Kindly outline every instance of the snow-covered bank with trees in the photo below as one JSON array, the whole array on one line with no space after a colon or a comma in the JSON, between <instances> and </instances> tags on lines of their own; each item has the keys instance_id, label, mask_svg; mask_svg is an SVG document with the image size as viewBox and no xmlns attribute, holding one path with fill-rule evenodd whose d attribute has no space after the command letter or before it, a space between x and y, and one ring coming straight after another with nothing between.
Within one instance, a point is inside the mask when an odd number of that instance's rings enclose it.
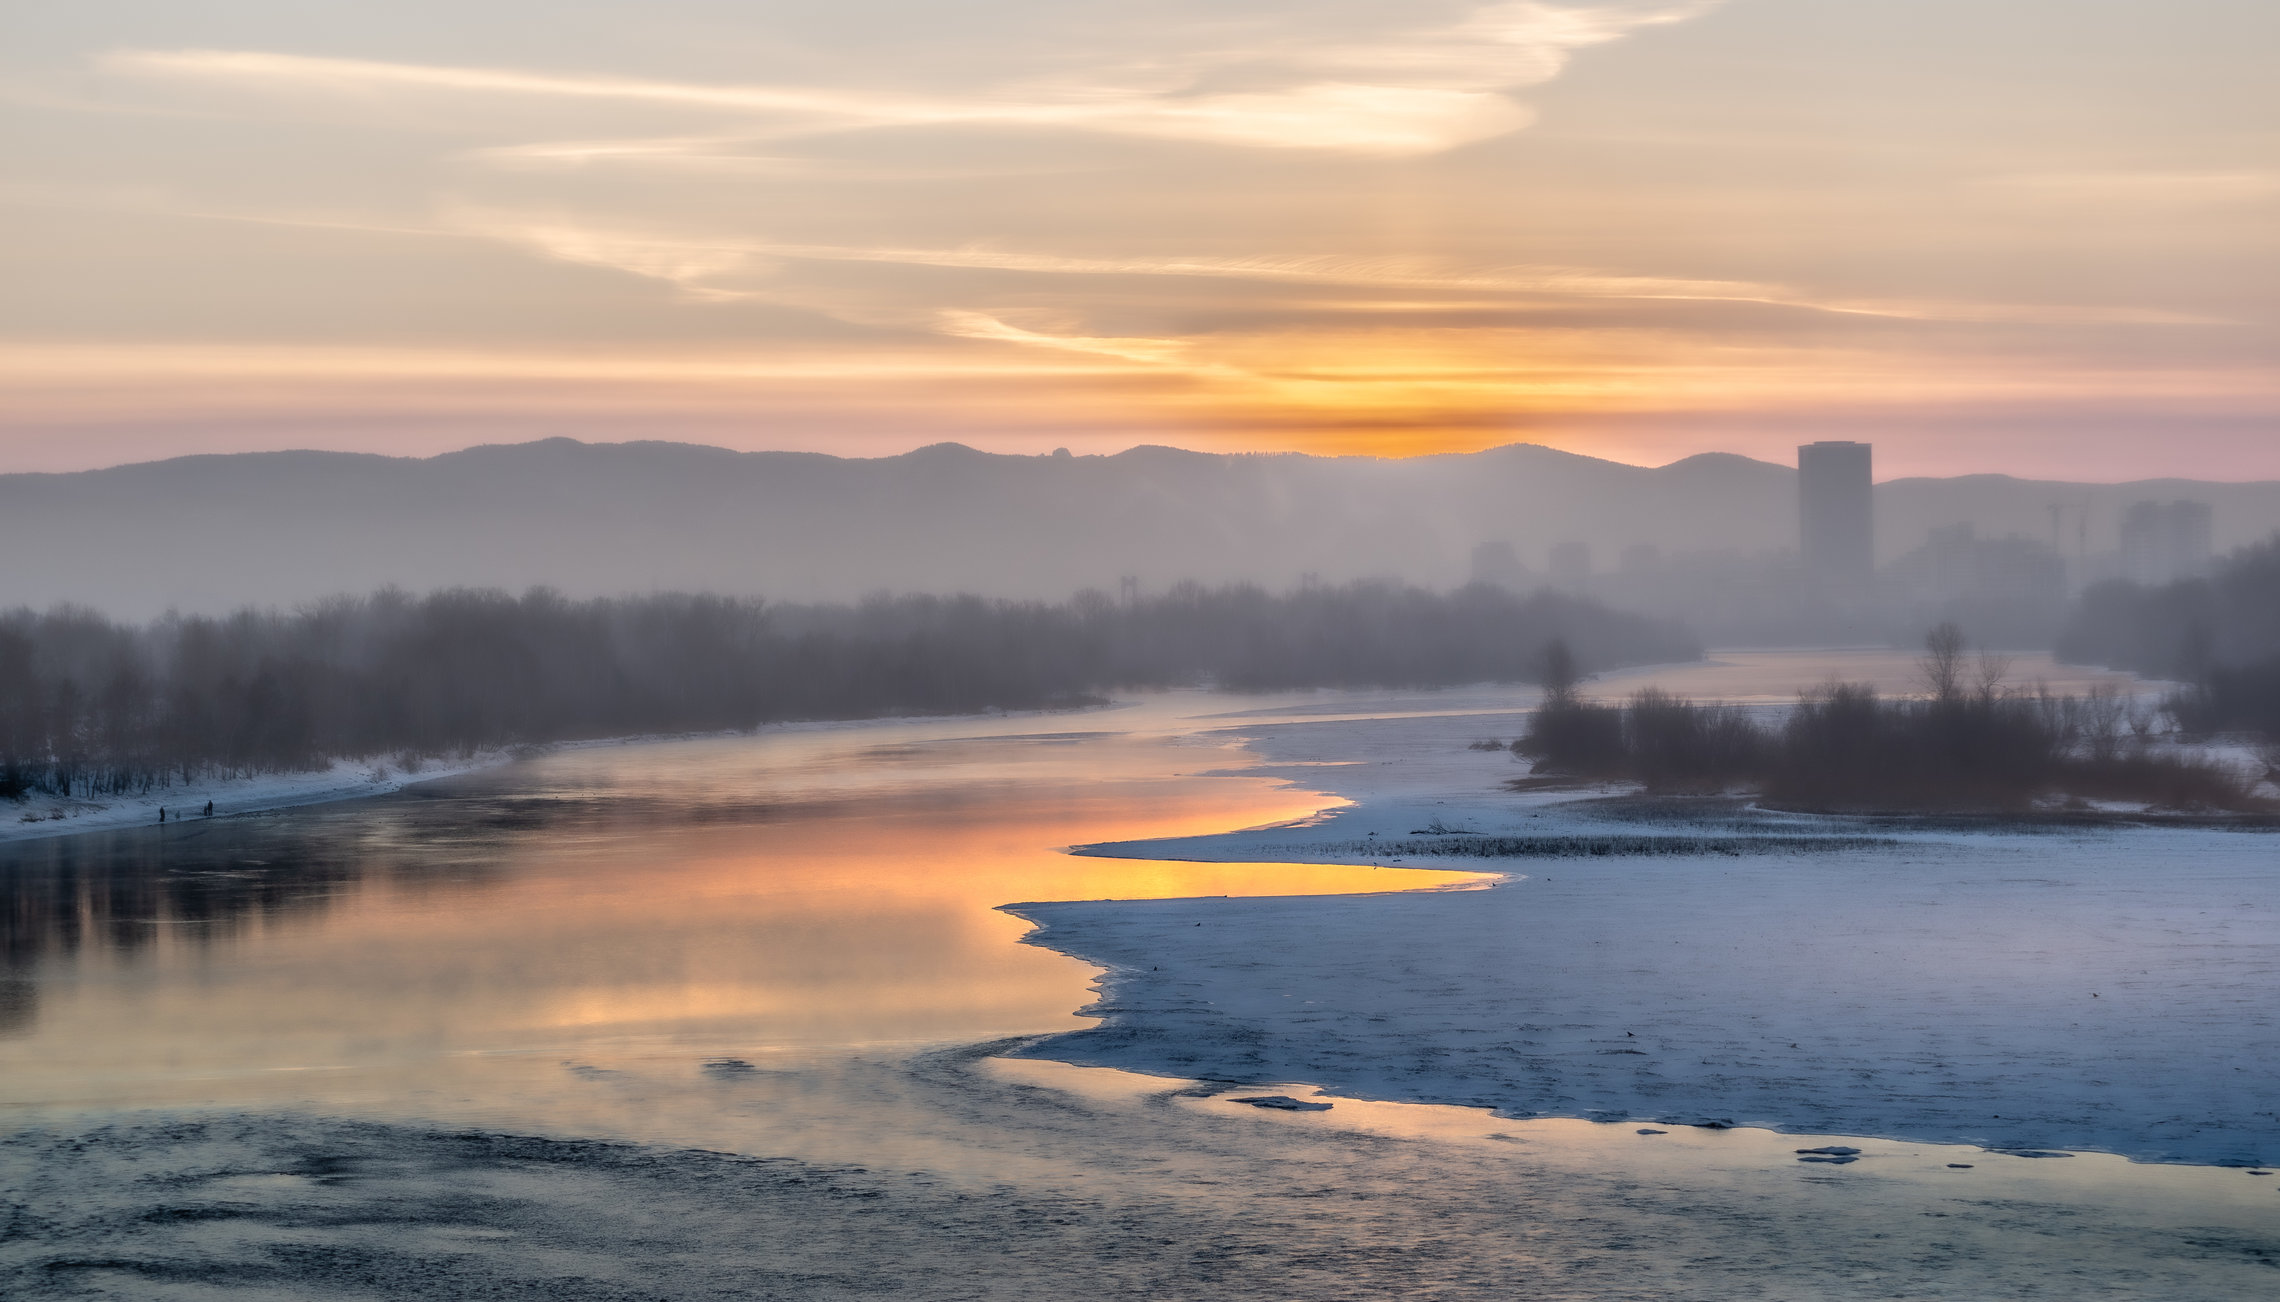
<instances>
[{"instance_id":1,"label":"snow-covered bank with trees","mask_svg":"<svg viewBox=\"0 0 2280 1302\"><path fill-rule=\"evenodd\" d=\"M282 612L249 608L222 619L170 617L144 625L120 624L85 608L0 611L0 798L138 796L212 775L315 773L337 756L436 757L629 735L748 729L774 723L1067 707L1100 701L1101 691L1209 683L1249 691L1365 683L1442 684L1533 681L1546 642L1569 644L1592 666L1698 657L1701 648L1681 629L1549 591L1523 598L1480 584L1446 594L1388 584L1359 583L1274 596L1255 588L1206 589L1193 585L1120 605L1097 591L1057 604L927 596L881 597L854 607L787 606L750 599L667 593L572 603L554 592L443 591L419 597L391 589Z\"/></svg>"},{"instance_id":2,"label":"snow-covered bank with trees","mask_svg":"<svg viewBox=\"0 0 2280 1302\"><path fill-rule=\"evenodd\" d=\"M0 843L156 824L163 808L170 822L259 815L297 807L390 794L412 784L472 772L511 761L516 753L499 750L408 765L370 760L337 760L324 767L305 771L226 776L211 774L127 794L67 797L35 792L13 800L0 800ZM213 814L204 813L209 801Z\"/></svg>"},{"instance_id":3,"label":"snow-covered bank with trees","mask_svg":"<svg viewBox=\"0 0 2280 1302\"><path fill-rule=\"evenodd\" d=\"M1047 1041L1038 1056L1213 1080L1312 1083L1340 1096L1483 1105L1513 1115L1752 1125L1793 1131L1977 1143L2005 1149L2104 1150L2148 1160L2215 1163L2280 1161L2280 840L2252 829L2013 826L2007 829L1761 814L1740 805L1699 805L1693 819L1612 793L1513 792L1503 785L1524 767L1473 742L1514 736L1517 714L1274 723L1244 729L1266 769L1353 802L1304 824L1091 850L1135 857L1452 864L1507 870L1491 890L1345 897L1017 905L1037 943L1102 965L1101 1027Z\"/></svg>"}]
</instances>

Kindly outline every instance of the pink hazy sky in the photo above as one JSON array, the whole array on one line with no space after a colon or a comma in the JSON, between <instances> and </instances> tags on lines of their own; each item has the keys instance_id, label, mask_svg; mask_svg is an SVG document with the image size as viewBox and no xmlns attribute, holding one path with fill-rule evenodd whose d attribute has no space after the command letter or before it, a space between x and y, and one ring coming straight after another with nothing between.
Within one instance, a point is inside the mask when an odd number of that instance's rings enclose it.
<instances>
[{"instance_id":1,"label":"pink hazy sky","mask_svg":"<svg viewBox=\"0 0 2280 1302\"><path fill-rule=\"evenodd\" d=\"M2280 96L2268 71L2280 10L2251 0L1695 0L1562 4L1365 0L993 0L954 8L897 0L757 7L718 0L517 0L318 7L278 0L94 0L0 14L0 92L10 118L0 204L0 471L78 468L191 453L311 446L410 454L559 434L883 455L948 438L1003 452L1134 445L1406 455L1532 441L1643 464L1719 449L1780 461L1814 437L1873 439L1882 476L1995 472L2061 479L2280 478Z\"/></svg>"}]
</instances>

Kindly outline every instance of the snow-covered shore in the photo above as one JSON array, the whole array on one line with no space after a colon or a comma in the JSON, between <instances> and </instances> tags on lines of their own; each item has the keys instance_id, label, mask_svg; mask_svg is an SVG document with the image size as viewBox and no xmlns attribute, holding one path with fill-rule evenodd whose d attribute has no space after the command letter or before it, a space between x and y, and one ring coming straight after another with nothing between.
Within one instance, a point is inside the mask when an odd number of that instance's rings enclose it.
<instances>
[{"instance_id":1,"label":"snow-covered shore","mask_svg":"<svg viewBox=\"0 0 2280 1302\"><path fill-rule=\"evenodd\" d=\"M17 801L0 801L0 843L157 824L162 807L170 820L203 820L205 803L212 801L214 818L267 814L292 808L388 795L412 785L495 768L535 754L683 739L678 735L594 739L537 746L486 749L459 756L422 759L410 766L394 760L334 759L325 769L179 781L141 793L88 799L33 795Z\"/></svg>"},{"instance_id":2,"label":"snow-covered shore","mask_svg":"<svg viewBox=\"0 0 2280 1302\"><path fill-rule=\"evenodd\" d=\"M88 799L33 795L20 801L0 802L0 843L156 824L163 808L170 821L203 818L206 803L212 801L214 818L266 813L301 806L390 794L412 784L489 768L513 760L512 751L484 751L471 756L431 761L410 768L369 760L336 760L326 769L235 778L211 777L154 788L148 792Z\"/></svg>"},{"instance_id":3,"label":"snow-covered shore","mask_svg":"<svg viewBox=\"0 0 2280 1302\"><path fill-rule=\"evenodd\" d=\"M395 759L335 759L324 769L229 778L208 777L157 787L148 792L89 799L33 795L14 801L0 800L0 844L157 824L162 807L170 820L201 819L210 800L215 818L264 814L299 807L387 795L417 784L498 767L532 755L741 735L736 729L712 732L638 735L481 750L462 756L424 758L408 766ZM806 721L769 724L767 732L815 732L891 726L936 719L901 716L869 719ZM1050 717L1073 710L993 711L986 718Z\"/></svg>"},{"instance_id":4,"label":"snow-covered shore","mask_svg":"<svg viewBox=\"0 0 2280 1302\"><path fill-rule=\"evenodd\" d=\"M1508 791L1513 759L1469 744L1511 737L1514 714L1250 724L1241 730L1266 770L1350 801L1303 823L1221 835L1087 848L1086 852L1154 858L1433 864L1493 841L1500 855L1461 862L1509 873L1493 890L1355 897L1025 904L1012 910L1040 925L1030 941L1103 965L1098 1028L1056 1038L1034 1052L1060 1060L1221 1081L1308 1082L1349 1097L1491 1106L1506 1115L1752 1125L1789 1131L1976 1143L2001 1148L2105 1150L2147 1160L2219 1163L2280 1160L2280 840L2269 833L2183 828L1914 829L1718 808L1687 824L1610 794Z\"/></svg>"}]
</instances>

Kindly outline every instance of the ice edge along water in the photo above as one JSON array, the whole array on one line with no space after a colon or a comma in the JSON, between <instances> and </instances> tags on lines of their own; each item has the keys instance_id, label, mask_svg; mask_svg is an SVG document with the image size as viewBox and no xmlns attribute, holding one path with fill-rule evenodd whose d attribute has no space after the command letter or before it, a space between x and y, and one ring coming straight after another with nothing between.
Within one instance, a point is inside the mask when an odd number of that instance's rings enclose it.
<instances>
[{"instance_id":1,"label":"ice edge along water","mask_svg":"<svg viewBox=\"0 0 2280 1302\"><path fill-rule=\"evenodd\" d=\"M1046 1039L1024 1055L1246 1086L1307 1082L1333 1097L1490 1107L1503 1116L1746 1126L1799 1134L1969 1144L2005 1152L2105 1151L2142 1161L2258 1166L2280 1156L2280 878L2269 834L2199 829L1884 832L1816 841L1809 817L1755 842L1708 829L1661 828L1693 851L1515 859L1431 858L1434 867L1520 868L1486 891L1223 900L1033 903L1008 907L1037 927L1025 940L1101 966L1094 1027ZM1370 845L1414 847L1434 829L1556 843L1651 838L1658 830L1612 819L1565 795L1501 791L1510 760L1466 749L1489 716L1272 724L1241 729L1268 774L1353 802L1297 824L1162 842L1081 847L1083 854L1238 861L1403 863Z\"/></svg>"}]
</instances>

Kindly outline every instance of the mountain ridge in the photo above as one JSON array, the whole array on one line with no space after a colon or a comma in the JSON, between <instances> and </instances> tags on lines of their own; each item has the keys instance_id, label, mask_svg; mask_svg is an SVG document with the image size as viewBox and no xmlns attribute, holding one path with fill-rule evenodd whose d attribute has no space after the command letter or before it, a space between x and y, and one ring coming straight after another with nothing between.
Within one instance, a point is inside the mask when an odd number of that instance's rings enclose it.
<instances>
[{"instance_id":1,"label":"mountain ridge","mask_svg":"<svg viewBox=\"0 0 2280 1302\"><path fill-rule=\"evenodd\" d=\"M1604 569L1630 546L1761 554L1795 546L1795 471L1731 453L1703 453L1654 468L1526 444L1411 459L1199 452L1153 444L1088 456L997 454L947 442L877 459L660 441L593 443L557 438L471 447L427 458L313 450L197 455L76 472L0 475L0 548L19 562L0 572L0 607L78 602L126 617L295 602L380 586L550 586L578 596L688 588L796 600L849 600L880 589L1055 598L1133 577L1149 589L1185 580L1285 585L1386 576L1439 587L1465 581L1476 544L1506 540L1538 571L1555 543L1584 541ZM1972 477L1892 480L1877 486L1880 550L1887 559L1921 542L1927 528L1967 521L1984 533L2049 537L2056 505L2070 546L2077 517L2088 519L2092 545L2110 548L2114 517L2137 497L2199 496L2216 507L2220 544L2237 544L2280 529L2280 485L2153 480L2126 486Z\"/></svg>"}]
</instances>

